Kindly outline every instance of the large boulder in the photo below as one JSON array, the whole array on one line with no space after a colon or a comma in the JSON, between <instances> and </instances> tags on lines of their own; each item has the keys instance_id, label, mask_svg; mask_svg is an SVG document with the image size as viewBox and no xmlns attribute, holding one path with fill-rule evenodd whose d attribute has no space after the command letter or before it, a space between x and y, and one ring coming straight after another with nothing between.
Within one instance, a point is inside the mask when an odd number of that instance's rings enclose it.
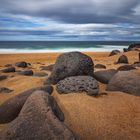
<instances>
[{"instance_id":1,"label":"large boulder","mask_svg":"<svg viewBox=\"0 0 140 140\"><path fill-rule=\"evenodd\" d=\"M71 52L67 53L64 53L60 55L57 59L52 72L50 76L45 83L50 84L55 84L61 80L65 79L64 78L72 76L85 75L93 76L94 66L92 59L88 56L82 53L78 52Z\"/></svg>"},{"instance_id":2,"label":"large boulder","mask_svg":"<svg viewBox=\"0 0 140 140\"><path fill-rule=\"evenodd\" d=\"M15 67L8 67L1 70L3 73L8 73L15 72L16 71Z\"/></svg>"},{"instance_id":3,"label":"large boulder","mask_svg":"<svg viewBox=\"0 0 140 140\"><path fill-rule=\"evenodd\" d=\"M117 70L113 69L107 69L109 70L104 70L98 71L94 73L94 78L100 82L105 84L109 84L108 83L113 76L117 73Z\"/></svg>"},{"instance_id":4,"label":"large boulder","mask_svg":"<svg viewBox=\"0 0 140 140\"><path fill-rule=\"evenodd\" d=\"M51 86L41 86L43 87L38 87L30 89L21 93L20 93L17 95L9 99L2 104L0 106L0 123L7 123L11 121L17 117L19 113L22 108L22 107L27 99L31 94L37 90L42 90L50 94L52 93L53 89L53 87Z\"/></svg>"},{"instance_id":5,"label":"large boulder","mask_svg":"<svg viewBox=\"0 0 140 140\"><path fill-rule=\"evenodd\" d=\"M84 91L87 92L88 95L92 95L96 96L97 95L99 91L99 87L98 83L93 77L89 76L75 76L66 78L65 79L58 82L56 87L58 92L58 93L63 94L65 94L75 92L80 92Z\"/></svg>"},{"instance_id":6,"label":"large boulder","mask_svg":"<svg viewBox=\"0 0 140 140\"><path fill-rule=\"evenodd\" d=\"M117 63L117 64L121 63L125 63L128 64L128 60L127 56L123 55L121 55L118 60Z\"/></svg>"},{"instance_id":7,"label":"large boulder","mask_svg":"<svg viewBox=\"0 0 140 140\"><path fill-rule=\"evenodd\" d=\"M62 116L63 114L53 97L48 94L41 91L37 91L29 97L23 107L18 117L12 122L1 132L0 137L1 140L74 140L75 138L75 136L72 131L68 129L64 123L59 120L59 118L57 118L57 110L59 110L59 112Z\"/></svg>"},{"instance_id":8,"label":"large boulder","mask_svg":"<svg viewBox=\"0 0 140 140\"><path fill-rule=\"evenodd\" d=\"M136 69L133 65L124 65L122 66L121 66L116 70L121 71L128 71Z\"/></svg>"},{"instance_id":9,"label":"large boulder","mask_svg":"<svg viewBox=\"0 0 140 140\"><path fill-rule=\"evenodd\" d=\"M112 56L122 53L118 50L112 50L112 52L108 55L111 56Z\"/></svg>"},{"instance_id":10,"label":"large boulder","mask_svg":"<svg viewBox=\"0 0 140 140\"><path fill-rule=\"evenodd\" d=\"M130 71L119 71L118 73L113 76L108 85L107 88L108 91L120 91L128 93L134 95L140 96L140 73L138 73Z\"/></svg>"},{"instance_id":11,"label":"large boulder","mask_svg":"<svg viewBox=\"0 0 140 140\"><path fill-rule=\"evenodd\" d=\"M28 63L27 63L23 61L15 63L15 66L25 68L28 66Z\"/></svg>"}]
</instances>

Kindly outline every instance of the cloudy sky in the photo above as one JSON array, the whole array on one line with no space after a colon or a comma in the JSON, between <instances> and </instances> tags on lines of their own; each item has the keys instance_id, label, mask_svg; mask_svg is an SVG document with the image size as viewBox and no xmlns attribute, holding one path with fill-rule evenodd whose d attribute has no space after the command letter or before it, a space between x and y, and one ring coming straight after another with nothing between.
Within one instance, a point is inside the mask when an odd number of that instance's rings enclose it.
<instances>
[{"instance_id":1,"label":"cloudy sky","mask_svg":"<svg viewBox=\"0 0 140 140\"><path fill-rule=\"evenodd\" d=\"M91 40L95 41L102 40L140 40L140 0L69 0L71 1L63 0L0 0L0 40Z\"/></svg>"}]
</instances>

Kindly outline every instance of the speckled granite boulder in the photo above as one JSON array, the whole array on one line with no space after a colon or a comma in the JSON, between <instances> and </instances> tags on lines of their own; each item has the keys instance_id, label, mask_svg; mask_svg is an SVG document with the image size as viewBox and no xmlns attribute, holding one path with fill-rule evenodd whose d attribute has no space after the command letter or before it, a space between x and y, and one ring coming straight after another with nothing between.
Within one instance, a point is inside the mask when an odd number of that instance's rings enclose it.
<instances>
[{"instance_id":1,"label":"speckled granite boulder","mask_svg":"<svg viewBox=\"0 0 140 140\"><path fill-rule=\"evenodd\" d=\"M94 78L100 82L105 84L109 84L108 83L113 76L117 73L117 70L113 69L107 69L109 70L104 70L98 71L94 73Z\"/></svg>"},{"instance_id":2,"label":"speckled granite boulder","mask_svg":"<svg viewBox=\"0 0 140 140\"><path fill-rule=\"evenodd\" d=\"M23 107L18 117L12 122L1 132L0 139L3 140L75 140L75 137L72 131L68 129L65 124L58 119L56 115L56 110L58 110L59 109L61 115L63 115L63 113L60 109L56 102L52 96L41 91L37 91L29 97Z\"/></svg>"},{"instance_id":3,"label":"speckled granite boulder","mask_svg":"<svg viewBox=\"0 0 140 140\"><path fill-rule=\"evenodd\" d=\"M128 93L134 95L140 96L140 73L138 73L130 71L119 71L118 73L113 76L109 83L107 87L107 90L112 91L120 91Z\"/></svg>"},{"instance_id":4,"label":"speckled granite boulder","mask_svg":"<svg viewBox=\"0 0 140 140\"><path fill-rule=\"evenodd\" d=\"M56 87L58 92L61 94L65 94L75 92L80 92L84 91L88 93L87 94L92 96L93 95L97 96L95 95L97 95L99 91L99 87L98 83L93 77L89 76L75 76L66 78L65 79L58 82Z\"/></svg>"},{"instance_id":5,"label":"speckled granite boulder","mask_svg":"<svg viewBox=\"0 0 140 140\"><path fill-rule=\"evenodd\" d=\"M67 53L64 53L60 55L57 59L52 72L50 76L45 82L46 85L46 83L49 84L55 84L61 80L62 80L67 77L73 76L84 75L88 75L92 76L93 74L94 69L94 65L92 59L88 56L80 52L71 52Z\"/></svg>"},{"instance_id":6,"label":"speckled granite boulder","mask_svg":"<svg viewBox=\"0 0 140 140\"><path fill-rule=\"evenodd\" d=\"M18 94L18 95L15 96L9 99L0 105L0 123L7 123L11 121L17 117L19 113L22 108L22 107L27 99L31 94L37 90L42 90L50 94L52 93L53 89L53 87L51 86L46 86L48 85L40 87L33 88Z\"/></svg>"}]
</instances>

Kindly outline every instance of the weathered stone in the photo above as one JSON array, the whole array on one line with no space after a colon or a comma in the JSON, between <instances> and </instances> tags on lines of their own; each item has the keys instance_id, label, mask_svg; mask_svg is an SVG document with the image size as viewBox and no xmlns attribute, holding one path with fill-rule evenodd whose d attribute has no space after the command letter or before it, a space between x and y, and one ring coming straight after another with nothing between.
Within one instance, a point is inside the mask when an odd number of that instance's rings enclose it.
<instances>
[{"instance_id":1,"label":"weathered stone","mask_svg":"<svg viewBox=\"0 0 140 140\"><path fill-rule=\"evenodd\" d=\"M51 64L47 66L40 66L41 70L52 71L54 67L54 64Z\"/></svg>"},{"instance_id":2,"label":"weathered stone","mask_svg":"<svg viewBox=\"0 0 140 140\"><path fill-rule=\"evenodd\" d=\"M119 50L113 50L110 54L109 56L113 56L121 53L120 52Z\"/></svg>"},{"instance_id":3,"label":"weathered stone","mask_svg":"<svg viewBox=\"0 0 140 140\"><path fill-rule=\"evenodd\" d=\"M122 66L121 66L116 70L121 71L127 71L137 69L132 65L124 65Z\"/></svg>"},{"instance_id":4,"label":"weathered stone","mask_svg":"<svg viewBox=\"0 0 140 140\"><path fill-rule=\"evenodd\" d=\"M9 93L13 91L13 90L10 89L5 87L0 87L0 93Z\"/></svg>"},{"instance_id":5,"label":"weathered stone","mask_svg":"<svg viewBox=\"0 0 140 140\"><path fill-rule=\"evenodd\" d=\"M121 63L125 63L128 64L128 60L127 56L123 55L121 56L120 56L117 62L117 64Z\"/></svg>"},{"instance_id":6,"label":"weathered stone","mask_svg":"<svg viewBox=\"0 0 140 140\"><path fill-rule=\"evenodd\" d=\"M20 75L31 76L33 75L33 71L31 70L23 70L19 72Z\"/></svg>"},{"instance_id":7,"label":"weathered stone","mask_svg":"<svg viewBox=\"0 0 140 140\"><path fill-rule=\"evenodd\" d=\"M125 52L128 52L128 48L123 48L124 53Z\"/></svg>"},{"instance_id":8,"label":"weathered stone","mask_svg":"<svg viewBox=\"0 0 140 140\"><path fill-rule=\"evenodd\" d=\"M107 84L108 84L108 83L113 76L117 73L117 70L113 69L109 69L107 70L103 70L95 72L94 75L95 79L102 83Z\"/></svg>"},{"instance_id":9,"label":"weathered stone","mask_svg":"<svg viewBox=\"0 0 140 140\"><path fill-rule=\"evenodd\" d=\"M134 62L133 66L136 67L140 67L140 62Z\"/></svg>"},{"instance_id":10,"label":"weathered stone","mask_svg":"<svg viewBox=\"0 0 140 140\"><path fill-rule=\"evenodd\" d=\"M75 138L75 136L72 131L67 128L66 125L57 118L56 111L59 110L59 112L62 116L63 114L53 97L48 94L41 91L37 91L29 97L23 107L18 117L12 122L2 131L0 136L1 140L74 140Z\"/></svg>"},{"instance_id":11,"label":"weathered stone","mask_svg":"<svg viewBox=\"0 0 140 140\"><path fill-rule=\"evenodd\" d=\"M34 74L32 75L39 77L49 76L48 75L48 74L44 72L34 72Z\"/></svg>"},{"instance_id":12,"label":"weathered stone","mask_svg":"<svg viewBox=\"0 0 140 140\"><path fill-rule=\"evenodd\" d=\"M132 43L134 44L130 44L128 48L128 51L132 51L135 50L140 49L140 44L138 43Z\"/></svg>"},{"instance_id":13,"label":"weathered stone","mask_svg":"<svg viewBox=\"0 0 140 140\"><path fill-rule=\"evenodd\" d=\"M19 62L18 61L15 65L15 66L25 68L28 66L28 63L27 63L23 61Z\"/></svg>"},{"instance_id":14,"label":"weathered stone","mask_svg":"<svg viewBox=\"0 0 140 140\"><path fill-rule=\"evenodd\" d=\"M15 67L8 67L1 70L4 74L5 73L15 72Z\"/></svg>"},{"instance_id":15,"label":"weathered stone","mask_svg":"<svg viewBox=\"0 0 140 140\"><path fill-rule=\"evenodd\" d=\"M12 64L6 64L5 67L12 67Z\"/></svg>"},{"instance_id":16,"label":"weathered stone","mask_svg":"<svg viewBox=\"0 0 140 140\"><path fill-rule=\"evenodd\" d=\"M93 67L95 68L100 69L106 69L106 66L102 64L97 64Z\"/></svg>"},{"instance_id":17,"label":"weathered stone","mask_svg":"<svg viewBox=\"0 0 140 140\"><path fill-rule=\"evenodd\" d=\"M129 71L119 71L118 73L113 76L109 83L107 87L107 90L112 91L120 91L128 93L134 95L140 96L140 74L135 72Z\"/></svg>"},{"instance_id":18,"label":"weathered stone","mask_svg":"<svg viewBox=\"0 0 140 140\"><path fill-rule=\"evenodd\" d=\"M84 91L87 92L88 95L95 95L95 96L97 95L99 91L99 87L98 83L93 77L89 76L75 76L66 78L65 79L58 82L56 87L58 92L58 93L63 94L65 94L75 92L80 92Z\"/></svg>"},{"instance_id":19,"label":"weathered stone","mask_svg":"<svg viewBox=\"0 0 140 140\"><path fill-rule=\"evenodd\" d=\"M0 75L0 81L7 79L7 76L5 75Z\"/></svg>"},{"instance_id":20,"label":"weathered stone","mask_svg":"<svg viewBox=\"0 0 140 140\"><path fill-rule=\"evenodd\" d=\"M7 123L11 121L17 117L22 107L27 99L31 94L37 90L42 90L50 94L52 93L53 89L53 87L51 86L41 86L43 87L38 87L30 89L21 93L20 93L17 95L9 99L2 104L0 106L0 123Z\"/></svg>"},{"instance_id":21,"label":"weathered stone","mask_svg":"<svg viewBox=\"0 0 140 140\"><path fill-rule=\"evenodd\" d=\"M46 85L46 83L49 84L55 84L61 80L65 79L64 78L72 76L85 75L93 76L94 66L92 59L88 56L82 53L78 52L68 52L70 53L65 53L60 55L57 59L52 72L50 76L45 82Z\"/></svg>"}]
</instances>

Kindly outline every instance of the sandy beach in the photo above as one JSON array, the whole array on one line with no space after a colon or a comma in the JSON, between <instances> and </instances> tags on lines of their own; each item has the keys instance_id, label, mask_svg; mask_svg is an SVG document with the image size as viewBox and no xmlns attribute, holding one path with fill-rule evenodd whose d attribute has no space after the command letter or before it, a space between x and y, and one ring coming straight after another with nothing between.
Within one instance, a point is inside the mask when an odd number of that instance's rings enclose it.
<instances>
[{"instance_id":1,"label":"sandy beach","mask_svg":"<svg viewBox=\"0 0 140 140\"><path fill-rule=\"evenodd\" d=\"M78 135L81 139L86 140L129 140L136 140L140 139L140 98L137 96L135 96L121 92L110 92L106 91L106 85L100 83L100 93L107 93L107 95L101 95L97 97L92 97L82 93L64 94L59 95L55 89L52 95L53 95L63 112L65 116L65 124ZM0 69L4 68L4 64L13 64L20 61L25 61L32 64L29 68L36 72L40 72L40 66L46 66L52 64L54 64L57 57L60 53L34 53L30 54L0 54ZM0 86L7 87L14 91L6 94L0 93L0 105L5 101L11 97L16 95L28 89L42 85L45 77L26 76L22 76L15 73L9 73L7 79L0 81ZM113 68L117 68L124 64L114 64L121 55L124 54L128 57L129 64L133 64L134 62L138 61L138 51L129 51L131 52L121 53L108 58L109 52L86 52L85 54L89 55L92 59L95 64L104 64L108 69ZM140 67L133 71L140 72ZM7 125L6 125L1 125L0 129ZM96 72L100 69L95 69ZM49 75L50 73L48 70L47 72Z\"/></svg>"}]
</instances>

